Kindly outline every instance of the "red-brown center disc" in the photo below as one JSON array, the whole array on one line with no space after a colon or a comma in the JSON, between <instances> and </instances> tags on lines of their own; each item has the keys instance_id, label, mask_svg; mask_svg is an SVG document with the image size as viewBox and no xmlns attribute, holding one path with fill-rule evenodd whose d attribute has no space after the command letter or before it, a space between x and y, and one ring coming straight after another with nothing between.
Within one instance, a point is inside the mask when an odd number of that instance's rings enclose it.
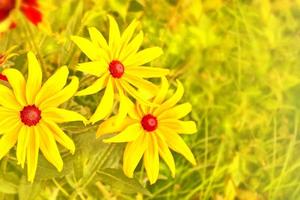
<instances>
[{"instance_id":1,"label":"red-brown center disc","mask_svg":"<svg viewBox=\"0 0 300 200\"><path fill-rule=\"evenodd\" d=\"M145 115L142 119L141 122L143 129L149 132L151 132L155 130L156 130L156 129L158 125L157 118L154 116L150 114Z\"/></svg>"},{"instance_id":2,"label":"red-brown center disc","mask_svg":"<svg viewBox=\"0 0 300 200\"><path fill-rule=\"evenodd\" d=\"M28 105L30 106L25 106L21 112L20 110L20 114L21 120L25 125L30 126L34 126L39 123L39 122L41 118L41 111L34 105Z\"/></svg>"},{"instance_id":3,"label":"red-brown center disc","mask_svg":"<svg viewBox=\"0 0 300 200\"><path fill-rule=\"evenodd\" d=\"M117 60L113 60L109 65L109 70L111 75L115 78L121 78L124 73L124 68L123 64L119 61Z\"/></svg>"}]
</instances>

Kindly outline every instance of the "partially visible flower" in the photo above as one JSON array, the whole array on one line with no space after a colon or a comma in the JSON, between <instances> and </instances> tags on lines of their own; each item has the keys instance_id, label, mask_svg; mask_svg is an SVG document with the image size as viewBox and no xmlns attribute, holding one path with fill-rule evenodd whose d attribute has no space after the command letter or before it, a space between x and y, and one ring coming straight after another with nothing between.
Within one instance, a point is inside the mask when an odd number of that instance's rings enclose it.
<instances>
[{"instance_id":1,"label":"partially visible flower","mask_svg":"<svg viewBox=\"0 0 300 200\"><path fill-rule=\"evenodd\" d=\"M15 12L21 11L29 21L35 25L36 25L42 21L42 14L40 11L39 5L37 0L22 0L20 1L20 5L18 8L17 0L1 0L0 3L0 32L2 32L10 28L14 28L17 24L15 20L14 13Z\"/></svg>"},{"instance_id":2,"label":"partially visible flower","mask_svg":"<svg viewBox=\"0 0 300 200\"><path fill-rule=\"evenodd\" d=\"M12 52L16 49L16 47L18 46L14 46L12 47L6 51L2 53L0 53L0 68L3 68L0 70L1 72L4 68L8 68L10 66L8 62L7 61L11 58L17 55L18 54ZM7 81L7 77L0 72L0 80Z\"/></svg>"},{"instance_id":3,"label":"partially visible flower","mask_svg":"<svg viewBox=\"0 0 300 200\"><path fill-rule=\"evenodd\" d=\"M8 81L7 77L1 73L0 74L0 80L4 81Z\"/></svg>"},{"instance_id":4,"label":"partially visible flower","mask_svg":"<svg viewBox=\"0 0 300 200\"><path fill-rule=\"evenodd\" d=\"M90 122L94 123L107 117L112 111L114 99L118 98L120 103L119 108L118 121L122 121L127 114L129 100L128 95L143 103L148 103L143 96L138 90L143 91L141 92L147 91L155 95L158 90L157 86L143 78L163 77L170 72L166 69L150 67L144 64L148 63L158 57L162 54L162 50L157 47L148 48L141 51L138 51L143 41L143 34L141 31L136 37L132 38L138 24L138 22L134 20L125 30L121 36L118 25L114 18L109 16L110 27L109 34L109 40L108 44L102 34L95 28L89 28L89 32L91 40L76 36L73 36L72 39L75 43L87 56L92 62L81 63L76 69L85 73L97 76L98 78L92 85L77 93L78 96L88 95L97 93L103 89L106 88L103 96L95 112L90 119Z\"/></svg>"},{"instance_id":5,"label":"partially visible flower","mask_svg":"<svg viewBox=\"0 0 300 200\"><path fill-rule=\"evenodd\" d=\"M3 73L7 78L12 89L0 84L0 122L1 130L0 135L2 135L0 142L0 160L7 154L12 147L17 143L17 147L16 154L18 162L23 168L27 160L27 166L28 180L32 182L34 179L37 167L39 151L40 150L48 161L56 167L59 172L63 167L63 163L56 141L74 153L75 147L73 142L59 127L57 123L76 121L85 121L84 117L76 112L63 109L57 107L69 99L74 95L78 88L79 81L76 77L72 78L71 82L66 86L69 71L66 66L59 68L42 86L42 73L40 65L32 52L28 53L28 77L26 82L23 76L18 70L11 68L5 69Z\"/></svg>"},{"instance_id":6,"label":"partially visible flower","mask_svg":"<svg viewBox=\"0 0 300 200\"><path fill-rule=\"evenodd\" d=\"M143 156L145 168L150 182L152 184L156 182L159 174L159 155L166 163L170 169L173 177L175 176L175 165L174 160L169 148L181 154L194 165L196 164L195 158L189 148L184 141L178 134L192 134L197 132L195 121L182 121L180 119L187 115L191 110L191 105L187 103L176 105L182 97L184 92L182 84L178 81L178 87L173 96L166 100L166 96L169 88L168 81L163 77L161 89L157 95L153 100L153 103L160 105L157 107L151 107L144 105L138 103L130 109L129 116L125 118L122 124L116 126L115 123L116 117L111 117L100 125L97 132L97 137L113 133L120 133L113 137L105 140L103 142L113 143L128 142L124 151L123 164L123 169L125 174L130 177L133 177L134 170Z\"/></svg>"}]
</instances>

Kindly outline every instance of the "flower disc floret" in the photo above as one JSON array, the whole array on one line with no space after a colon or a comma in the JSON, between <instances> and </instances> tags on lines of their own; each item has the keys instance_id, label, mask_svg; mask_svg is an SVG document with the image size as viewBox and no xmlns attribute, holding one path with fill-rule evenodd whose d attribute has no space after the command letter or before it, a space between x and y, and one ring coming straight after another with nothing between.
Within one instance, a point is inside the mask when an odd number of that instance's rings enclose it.
<instances>
[{"instance_id":1,"label":"flower disc floret","mask_svg":"<svg viewBox=\"0 0 300 200\"><path fill-rule=\"evenodd\" d=\"M157 118L154 116L150 114L148 114L144 116L141 121L142 126L144 130L150 132L155 131L158 125Z\"/></svg>"},{"instance_id":2,"label":"flower disc floret","mask_svg":"<svg viewBox=\"0 0 300 200\"><path fill-rule=\"evenodd\" d=\"M39 122L41 119L41 110L37 107L34 105L28 105L30 106L25 106L21 112L20 110L20 114L21 120L25 125L30 126L34 126L39 123Z\"/></svg>"},{"instance_id":3,"label":"flower disc floret","mask_svg":"<svg viewBox=\"0 0 300 200\"><path fill-rule=\"evenodd\" d=\"M114 60L109 64L109 68L110 74L113 76L111 77L117 78L121 78L123 76L124 72L125 68L124 70L124 65L119 61L118 60Z\"/></svg>"}]
</instances>

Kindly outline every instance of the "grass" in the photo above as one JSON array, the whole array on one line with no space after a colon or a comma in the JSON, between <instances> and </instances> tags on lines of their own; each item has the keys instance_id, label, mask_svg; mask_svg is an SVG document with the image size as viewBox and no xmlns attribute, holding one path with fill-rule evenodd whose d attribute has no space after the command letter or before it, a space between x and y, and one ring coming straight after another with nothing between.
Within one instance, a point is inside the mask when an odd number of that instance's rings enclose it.
<instances>
[{"instance_id":1,"label":"grass","mask_svg":"<svg viewBox=\"0 0 300 200\"><path fill-rule=\"evenodd\" d=\"M206 1L201 5L191 4L181 1L176 6L176 11L163 20L159 18L164 26L171 23L174 18L174 28L165 30L156 29L162 36L161 41L166 41L165 55L166 65L174 68L172 79L180 78L185 84L186 90L186 100L190 100L193 104L193 111L192 118L198 121L199 131L197 135L186 139L192 147L198 161L198 166L192 168L179 157L177 161L178 176L170 186L169 179L153 186L154 199L298 199L300 194L298 189L299 177L297 173L299 162L297 158L299 138L298 133L299 113L297 100L299 88L299 48L296 44L299 39L299 23L295 21L299 18L299 5L288 1L278 1L274 2L264 1L232 1L228 2L212 1ZM169 186L163 190L159 190L164 184ZM161 192L155 194L156 189Z\"/></svg>"},{"instance_id":2,"label":"grass","mask_svg":"<svg viewBox=\"0 0 300 200\"><path fill-rule=\"evenodd\" d=\"M173 69L169 78L173 84L177 78L184 83L185 89L184 100L192 103L194 112L188 117L196 121L199 129L197 134L184 137L197 159L197 165L193 167L179 155L175 154L176 166L176 178L172 178L168 169L163 163L160 167L160 180L155 184L150 186L140 165L135 178L152 193L144 196L135 182L130 183L133 191L129 193L120 186L114 187L114 182L125 183L118 179L112 183L105 182L105 177L96 177L95 171L111 167L120 169L120 156L122 152L122 146L106 146L99 141L93 141L94 127L89 127L79 131L76 124L66 125L65 130L71 134L78 145L76 158L69 158L73 161L68 165L68 155L65 156L65 170L59 175L42 160L39 169L48 170L46 174L39 173L38 181L32 186L25 182L23 172L14 163L14 153L1 161L2 184L11 183L11 194L0 193L0 199L12 199L17 197L21 199L93 199L193 199L233 200L300 199L300 176L298 172L300 167L299 102L300 84L300 2L289 0L231 0L227 1L217 0L196 1L186 0L122 1L114 0L101 2L89 0L72 1L67 0L58 7L49 7L49 21L53 32L49 33L47 29L40 33L33 27L28 25L20 27L21 34L14 32L3 38L7 47L18 44L20 56L14 60L16 66L24 60L24 49L34 49L45 62L43 65L48 75L54 70L53 66L68 64L71 69L79 61L87 60L69 41L70 34L86 34L86 26L95 26L107 34L107 21L105 17L107 13L114 14L123 28L134 18L139 18L145 35L144 46L162 46L164 55L151 64ZM66 106L72 107L88 115L95 106L97 97L78 99ZM57 5L59 1L45 1L44 6ZM90 79L82 80L82 85L90 83ZM110 156L98 157L108 152Z\"/></svg>"}]
</instances>

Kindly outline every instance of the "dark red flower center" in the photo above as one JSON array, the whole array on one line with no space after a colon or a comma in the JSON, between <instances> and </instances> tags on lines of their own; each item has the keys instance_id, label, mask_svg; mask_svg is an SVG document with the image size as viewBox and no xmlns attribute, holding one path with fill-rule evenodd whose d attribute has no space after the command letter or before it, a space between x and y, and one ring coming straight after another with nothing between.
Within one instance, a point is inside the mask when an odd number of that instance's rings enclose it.
<instances>
[{"instance_id":1,"label":"dark red flower center","mask_svg":"<svg viewBox=\"0 0 300 200\"><path fill-rule=\"evenodd\" d=\"M39 122L41 118L41 110L34 105L28 105L30 106L25 106L21 112L20 110L20 114L21 120L25 125L30 126L34 126L39 123Z\"/></svg>"},{"instance_id":2,"label":"dark red flower center","mask_svg":"<svg viewBox=\"0 0 300 200\"><path fill-rule=\"evenodd\" d=\"M142 119L141 122L143 129L149 132L151 132L155 130L156 130L156 129L158 125L157 118L154 116L150 114L145 115Z\"/></svg>"},{"instance_id":3,"label":"dark red flower center","mask_svg":"<svg viewBox=\"0 0 300 200\"><path fill-rule=\"evenodd\" d=\"M109 70L111 75L115 78L121 78L124 73L124 68L123 64L119 61L117 60L113 60L109 65Z\"/></svg>"}]
</instances>

